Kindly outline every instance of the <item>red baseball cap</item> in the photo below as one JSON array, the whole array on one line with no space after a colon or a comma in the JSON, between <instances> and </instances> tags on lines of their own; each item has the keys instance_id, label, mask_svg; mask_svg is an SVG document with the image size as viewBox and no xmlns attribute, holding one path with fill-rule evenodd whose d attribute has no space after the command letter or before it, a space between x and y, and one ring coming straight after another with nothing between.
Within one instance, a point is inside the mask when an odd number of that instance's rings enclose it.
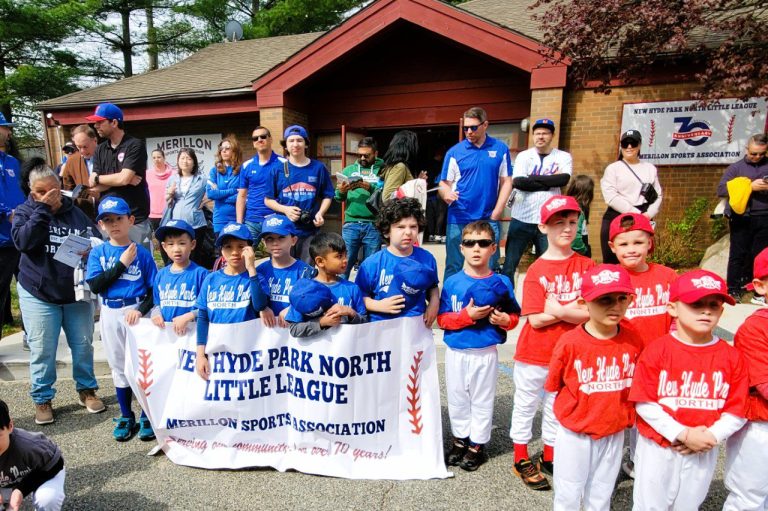
<instances>
[{"instance_id":1,"label":"red baseball cap","mask_svg":"<svg viewBox=\"0 0 768 511\"><path fill-rule=\"evenodd\" d=\"M573 211L579 213L581 212L579 205L575 198L570 196L556 195L547 200L540 209L541 223L546 224L549 219L555 214L564 211Z\"/></svg>"},{"instance_id":2,"label":"red baseball cap","mask_svg":"<svg viewBox=\"0 0 768 511\"><path fill-rule=\"evenodd\" d=\"M649 219L643 215L638 213L626 213L618 216L611 221L609 231L609 240L612 241L619 234L636 230L640 230L646 232L651 235L654 235L654 229ZM633 224L627 228L622 228L621 225L625 220L632 220Z\"/></svg>"},{"instance_id":3,"label":"red baseball cap","mask_svg":"<svg viewBox=\"0 0 768 511\"><path fill-rule=\"evenodd\" d=\"M635 294L635 290L632 285L629 273L619 265L607 264L601 264L592 268L585 273L582 280L581 293L582 298L587 301L592 301L606 294L613 293L618 293Z\"/></svg>"},{"instance_id":4,"label":"red baseball cap","mask_svg":"<svg viewBox=\"0 0 768 511\"><path fill-rule=\"evenodd\" d=\"M681 301L688 304L695 302L704 297L714 295L722 297L727 304L735 305L735 300L727 292L727 284L720 276L710 271L700 269L687 272L676 279L670 287L670 302Z\"/></svg>"},{"instance_id":5,"label":"red baseball cap","mask_svg":"<svg viewBox=\"0 0 768 511\"><path fill-rule=\"evenodd\" d=\"M753 279L762 279L768 275L768 247L759 253L756 257L754 261L753 268ZM748 283L745 287L746 289L751 291L755 289L752 283Z\"/></svg>"}]
</instances>

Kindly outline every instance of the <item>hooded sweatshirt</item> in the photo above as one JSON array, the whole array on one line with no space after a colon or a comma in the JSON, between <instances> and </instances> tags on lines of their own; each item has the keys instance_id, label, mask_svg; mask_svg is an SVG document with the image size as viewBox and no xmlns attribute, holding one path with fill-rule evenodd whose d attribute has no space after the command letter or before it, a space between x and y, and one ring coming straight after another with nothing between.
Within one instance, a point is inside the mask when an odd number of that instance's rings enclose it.
<instances>
[{"instance_id":1,"label":"hooded sweatshirt","mask_svg":"<svg viewBox=\"0 0 768 511\"><path fill-rule=\"evenodd\" d=\"M174 171L174 169L170 164L166 163L164 169L157 169L156 167L148 168L146 173L146 177L150 198L150 211L149 218L162 218L166 205L165 194L166 186L166 182Z\"/></svg>"}]
</instances>

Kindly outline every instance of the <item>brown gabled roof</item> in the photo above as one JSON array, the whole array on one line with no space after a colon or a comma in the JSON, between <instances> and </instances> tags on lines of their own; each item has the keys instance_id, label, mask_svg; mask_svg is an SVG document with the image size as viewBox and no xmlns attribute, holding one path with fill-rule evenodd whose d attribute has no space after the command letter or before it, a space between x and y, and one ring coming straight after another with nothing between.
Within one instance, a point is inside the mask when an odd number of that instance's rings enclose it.
<instances>
[{"instance_id":1,"label":"brown gabled roof","mask_svg":"<svg viewBox=\"0 0 768 511\"><path fill-rule=\"evenodd\" d=\"M322 34L322 32L311 33L213 44L197 52L174 65L100 86L75 92L39 103L36 108L49 110L82 106L90 106L103 101L111 101L125 104L135 100L147 102L198 97L211 97L253 93L252 81L287 59Z\"/></svg>"},{"instance_id":2,"label":"brown gabled roof","mask_svg":"<svg viewBox=\"0 0 768 511\"><path fill-rule=\"evenodd\" d=\"M532 17L535 11L528 9L533 4L533 0L470 0L455 7L464 10L484 19L513 30L533 40L540 41L543 34Z\"/></svg>"}]
</instances>

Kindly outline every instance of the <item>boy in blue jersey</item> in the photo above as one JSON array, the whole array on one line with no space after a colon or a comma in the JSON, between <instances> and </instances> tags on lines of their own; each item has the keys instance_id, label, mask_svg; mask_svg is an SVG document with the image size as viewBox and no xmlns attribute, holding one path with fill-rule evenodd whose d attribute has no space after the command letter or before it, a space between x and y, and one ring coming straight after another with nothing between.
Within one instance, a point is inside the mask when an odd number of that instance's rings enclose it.
<instances>
[{"instance_id":1,"label":"boy in blue jersey","mask_svg":"<svg viewBox=\"0 0 768 511\"><path fill-rule=\"evenodd\" d=\"M270 328L275 326L288 327L285 318L289 305L289 295L294 284L300 279L306 277L311 277L313 271L311 267L303 261L295 258L291 255L291 251L298 241L294 224L285 215L274 214L266 217L262 225L261 237L270 256L270 260L259 265L257 269L258 278L262 289L269 299L268 306L260 314L263 324Z\"/></svg>"},{"instance_id":2,"label":"boy in blue jersey","mask_svg":"<svg viewBox=\"0 0 768 511\"><path fill-rule=\"evenodd\" d=\"M411 198L388 200L381 209L375 225L389 245L362 262L355 281L363 293L365 306L369 312L371 321L378 321L402 317L411 317L423 315L425 325L430 329L437 316L439 299L437 268L436 260L430 253L414 244L418 239L418 233L424 229L425 223L424 213L418 200ZM389 295L389 289L395 274L395 269L403 258L410 258L424 266L424 273L430 283L408 300L401 294Z\"/></svg>"},{"instance_id":3,"label":"boy in blue jersey","mask_svg":"<svg viewBox=\"0 0 768 511\"><path fill-rule=\"evenodd\" d=\"M208 340L209 323L220 324L240 323L256 319L259 312L267 306L267 297L262 291L259 285L255 266L256 256L253 249L250 231L244 224L230 223L222 229L216 241L216 247L220 249L227 264L223 269L210 273L203 282L197 300L197 344L196 367L197 373L206 381L210 374L210 366L205 351Z\"/></svg>"},{"instance_id":4,"label":"boy in blue jersey","mask_svg":"<svg viewBox=\"0 0 768 511\"><path fill-rule=\"evenodd\" d=\"M317 269L314 281L321 284L319 288L315 286L305 286L301 293L297 293L296 285L289 297L291 305L285 318L294 337L307 337L318 334L323 330L343 323L354 324L365 322L367 318L362 292L357 285L339 277L345 274L347 263L346 245L342 237L336 233L321 233L313 238L309 250ZM310 296L314 293L323 293L323 286L329 290L332 298L332 305L320 315L307 318L301 311L301 306L294 305L303 300L295 295ZM309 311L317 310L310 306Z\"/></svg>"},{"instance_id":5,"label":"boy in blue jersey","mask_svg":"<svg viewBox=\"0 0 768 511\"><path fill-rule=\"evenodd\" d=\"M155 437L151 424L143 410L137 426L131 406L132 392L124 371L125 363L126 325L134 325L153 308L153 286L157 269L151 253L143 247L130 241L129 232L134 222L130 207L121 197L108 197L99 204L97 220L100 226L109 236L109 241L94 248L89 254L86 279L92 292L101 296L100 335L112 374L121 416L115 419L114 438L118 441L128 441L138 431L141 440L151 440Z\"/></svg>"},{"instance_id":6,"label":"boy in blue jersey","mask_svg":"<svg viewBox=\"0 0 768 511\"><path fill-rule=\"evenodd\" d=\"M190 256L196 245L195 232L191 225L183 220L170 220L156 231L155 236L172 263L158 272L154 285L154 308L152 314L152 322L160 328L165 328L165 322L172 322L175 333L180 336L186 334L188 324L196 319L197 311L195 304L203 282L208 275L208 271L190 260Z\"/></svg>"},{"instance_id":7,"label":"boy in blue jersey","mask_svg":"<svg viewBox=\"0 0 768 511\"><path fill-rule=\"evenodd\" d=\"M516 326L519 320L520 308L515 299L511 281L506 276L494 273L488 265L497 248L494 229L488 221L478 221L468 224L462 231L461 252L465 262L463 271L453 275L446 280L442 291L438 323L445 331L444 340L448 347L445 358L445 373L449 416L454 439L452 449L446 454L446 463L473 472L488 459L483 447L490 439L498 366L497 344L506 342L507 332Z\"/></svg>"}]
</instances>

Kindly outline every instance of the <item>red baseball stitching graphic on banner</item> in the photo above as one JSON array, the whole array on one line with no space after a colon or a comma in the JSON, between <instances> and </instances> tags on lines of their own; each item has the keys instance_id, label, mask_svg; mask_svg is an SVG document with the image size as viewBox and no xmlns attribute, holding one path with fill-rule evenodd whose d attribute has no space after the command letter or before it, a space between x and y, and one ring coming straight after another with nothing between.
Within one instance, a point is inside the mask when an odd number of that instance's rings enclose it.
<instances>
[{"instance_id":1,"label":"red baseball stitching graphic on banner","mask_svg":"<svg viewBox=\"0 0 768 511\"><path fill-rule=\"evenodd\" d=\"M148 390L154 383L152 376L153 371L152 369L151 352L146 349L138 349L139 357L139 377L137 381L139 385L147 397L151 394Z\"/></svg>"},{"instance_id":2,"label":"red baseball stitching graphic on banner","mask_svg":"<svg viewBox=\"0 0 768 511\"><path fill-rule=\"evenodd\" d=\"M732 115L728 124L727 135L727 141L729 144L732 142L733 136L733 132L736 116Z\"/></svg>"},{"instance_id":3,"label":"red baseball stitching graphic on banner","mask_svg":"<svg viewBox=\"0 0 768 511\"><path fill-rule=\"evenodd\" d=\"M409 405L408 412L411 417L410 423L414 428L410 431L417 435L421 434L423 427L421 414L420 397L419 391L420 389L419 380L420 366L424 352L419 350L413 358L414 363L410 366L409 383L406 387L410 396L407 399Z\"/></svg>"},{"instance_id":4,"label":"red baseball stitching graphic on banner","mask_svg":"<svg viewBox=\"0 0 768 511\"><path fill-rule=\"evenodd\" d=\"M649 147L652 146L654 141L656 129L656 124L654 120L651 120L650 123L651 128L650 129L650 137L648 143Z\"/></svg>"}]
</instances>

